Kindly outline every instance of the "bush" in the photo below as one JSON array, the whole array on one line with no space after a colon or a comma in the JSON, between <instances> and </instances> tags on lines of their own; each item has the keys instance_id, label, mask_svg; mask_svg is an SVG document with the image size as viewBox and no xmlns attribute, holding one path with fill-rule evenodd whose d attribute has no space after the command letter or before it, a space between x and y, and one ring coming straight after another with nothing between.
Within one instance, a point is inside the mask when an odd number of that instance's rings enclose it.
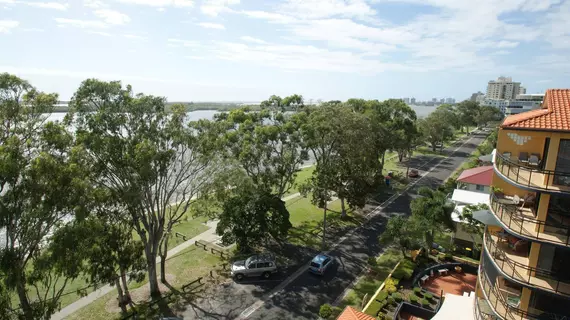
<instances>
[{"instance_id":1,"label":"bush","mask_svg":"<svg viewBox=\"0 0 570 320\"><path fill-rule=\"evenodd\" d=\"M332 306L329 304L324 304L320 306L319 315L322 318L327 319L331 317L332 315Z\"/></svg>"},{"instance_id":2,"label":"bush","mask_svg":"<svg viewBox=\"0 0 570 320\"><path fill-rule=\"evenodd\" d=\"M390 316L386 315L384 318L384 320L392 320L394 319Z\"/></svg>"},{"instance_id":3,"label":"bush","mask_svg":"<svg viewBox=\"0 0 570 320\"><path fill-rule=\"evenodd\" d=\"M335 306L333 306L331 310L332 310L331 319L335 319L342 313L343 309L339 307Z\"/></svg>"},{"instance_id":4,"label":"bush","mask_svg":"<svg viewBox=\"0 0 570 320\"><path fill-rule=\"evenodd\" d=\"M396 292L397 293L392 294L392 299L393 297L396 302L401 302L402 300L402 295L400 293Z\"/></svg>"},{"instance_id":5,"label":"bush","mask_svg":"<svg viewBox=\"0 0 570 320\"><path fill-rule=\"evenodd\" d=\"M371 266L377 266L378 262L377 264L377 259L374 257L369 257L368 260L368 264Z\"/></svg>"},{"instance_id":6,"label":"bush","mask_svg":"<svg viewBox=\"0 0 570 320\"><path fill-rule=\"evenodd\" d=\"M433 297L433 295L432 294L428 292L429 293L425 293L424 295L425 299L431 300Z\"/></svg>"},{"instance_id":7,"label":"bush","mask_svg":"<svg viewBox=\"0 0 570 320\"><path fill-rule=\"evenodd\" d=\"M411 294L409 297L410 302L413 304L417 303L418 301L418 297L415 295Z\"/></svg>"},{"instance_id":8,"label":"bush","mask_svg":"<svg viewBox=\"0 0 570 320\"><path fill-rule=\"evenodd\" d=\"M416 265L414 262L408 259L403 259L397 269L393 272L392 277L396 279L403 279L407 280L411 278Z\"/></svg>"},{"instance_id":9,"label":"bush","mask_svg":"<svg viewBox=\"0 0 570 320\"><path fill-rule=\"evenodd\" d=\"M453 259L453 255L450 253L446 253L444 257L446 261L452 261Z\"/></svg>"},{"instance_id":10,"label":"bush","mask_svg":"<svg viewBox=\"0 0 570 320\"><path fill-rule=\"evenodd\" d=\"M382 290L378 295L376 298L376 300L382 301L386 299L388 297L388 293L384 290Z\"/></svg>"},{"instance_id":11,"label":"bush","mask_svg":"<svg viewBox=\"0 0 570 320\"><path fill-rule=\"evenodd\" d=\"M422 299L421 301L421 305L424 307L426 307L430 305L430 302L426 299Z\"/></svg>"},{"instance_id":12,"label":"bush","mask_svg":"<svg viewBox=\"0 0 570 320\"><path fill-rule=\"evenodd\" d=\"M414 287L413 290L414 293L418 295L421 295L421 287Z\"/></svg>"},{"instance_id":13,"label":"bush","mask_svg":"<svg viewBox=\"0 0 570 320\"><path fill-rule=\"evenodd\" d=\"M381 303L379 301L375 300L374 301L373 300L367 309L366 309L365 313L372 316L376 317L382 307Z\"/></svg>"},{"instance_id":14,"label":"bush","mask_svg":"<svg viewBox=\"0 0 570 320\"><path fill-rule=\"evenodd\" d=\"M397 289L395 281L393 279L389 279L385 281L385 285L384 289L390 294L391 294L397 291Z\"/></svg>"},{"instance_id":15,"label":"bush","mask_svg":"<svg viewBox=\"0 0 570 320\"><path fill-rule=\"evenodd\" d=\"M395 299L393 297L389 297L388 299L387 297L387 304L389 305L393 305L395 303Z\"/></svg>"}]
</instances>

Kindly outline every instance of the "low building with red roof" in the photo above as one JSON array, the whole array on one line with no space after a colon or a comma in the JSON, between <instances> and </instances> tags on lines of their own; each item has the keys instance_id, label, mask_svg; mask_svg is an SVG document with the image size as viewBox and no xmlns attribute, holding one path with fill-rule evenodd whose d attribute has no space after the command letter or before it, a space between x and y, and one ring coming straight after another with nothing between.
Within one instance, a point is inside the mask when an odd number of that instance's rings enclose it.
<instances>
[{"instance_id":1,"label":"low building with red roof","mask_svg":"<svg viewBox=\"0 0 570 320\"><path fill-rule=\"evenodd\" d=\"M376 318L357 310L351 306L347 306L343 311L338 317L337 320L376 320Z\"/></svg>"}]
</instances>

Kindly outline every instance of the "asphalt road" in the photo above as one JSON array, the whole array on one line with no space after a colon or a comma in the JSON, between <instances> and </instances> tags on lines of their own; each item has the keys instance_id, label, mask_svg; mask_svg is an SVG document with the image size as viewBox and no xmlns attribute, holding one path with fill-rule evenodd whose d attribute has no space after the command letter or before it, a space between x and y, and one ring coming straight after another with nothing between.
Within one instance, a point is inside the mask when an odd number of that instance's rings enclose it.
<instances>
[{"instance_id":1,"label":"asphalt road","mask_svg":"<svg viewBox=\"0 0 570 320\"><path fill-rule=\"evenodd\" d=\"M186 319L316 319L320 305L333 302L341 297L345 291L364 270L368 257L379 255L383 249L379 244L378 237L384 230L387 221L392 215L410 215L409 203L415 196L417 189L424 186L435 188L448 178L455 169L460 166L484 139L487 134L474 134L466 141L447 149L447 157L423 156L421 160L416 159L416 165L411 166L420 169L421 177L409 186L403 193L390 197L382 207L372 212L369 221L336 241L335 248L328 253L337 260L332 270L328 270L325 276L320 277L307 273L305 264L288 266L269 281L253 279L245 283L236 283L230 280L222 286L215 287L213 291L203 294L204 298L196 300L196 304L190 305L182 316ZM312 252L306 252L300 260L305 260Z\"/></svg>"}]
</instances>

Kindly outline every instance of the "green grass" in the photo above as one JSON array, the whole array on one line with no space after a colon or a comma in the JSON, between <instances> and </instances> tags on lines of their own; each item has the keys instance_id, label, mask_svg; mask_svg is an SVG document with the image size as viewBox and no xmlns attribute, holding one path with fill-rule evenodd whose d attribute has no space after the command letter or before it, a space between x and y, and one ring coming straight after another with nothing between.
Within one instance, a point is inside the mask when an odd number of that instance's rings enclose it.
<instances>
[{"instance_id":1,"label":"green grass","mask_svg":"<svg viewBox=\"0 0 570 320\"><path fill-rule=\"evenodd\" d=\"M394 249L387 249L381 256L376 259L377 265L372 268L376 271L372 274L367 274L359 279L355 286L351 289L349 291L341 303L341 307L344 307L348 305L355 307L359 309L362 307L362 300L366 294L369 299L373 295L383 282L390 272L399 261L403 259L401 251Z\"/></svg>"},{"instance_id":2,"label":"green grass","mask_svg":"<svg viewBox=\"0 0 570 320\"><path fill-rule=\"evenodd\" d=\"M178 289L183 285L192 281L200 277L207 276L210 270L215 269L220 263L220 258L198 247L192 246L174 256L168 258L166 269L167 273L173 275L174 279L171 283L172 286ZM116 298L117 294L114 290L93 302L65 319L76 320L95 320L120 319L120 313L109 313L106 309L106 303L110 300ZM132 290L148 284L144 281L139 283L131 283L128 287Z\"/></svg>"},{"instance_id":3,"label":"green grass","mask_svg":"<svg viewBox=\"0 0 570 320\"><path fill-rule=\"evenodd\" d=\"M285 195L286 196L297 193L299 188L299 185L309 179L313 173L315 166L310 166L312 167L307 167L302 169L298 172L296 177L295 182L291 188Z\"/></svg>"}]
</instances>

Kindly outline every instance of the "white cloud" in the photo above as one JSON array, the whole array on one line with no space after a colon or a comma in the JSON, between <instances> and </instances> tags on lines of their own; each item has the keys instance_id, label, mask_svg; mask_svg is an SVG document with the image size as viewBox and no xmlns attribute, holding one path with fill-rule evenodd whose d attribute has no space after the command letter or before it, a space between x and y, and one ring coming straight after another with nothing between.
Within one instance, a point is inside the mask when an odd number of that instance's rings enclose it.
<instances>
[{"instance_id":1,"label":"white cloud","mask_svg":"<svg viewBox=\"0 0 570 320\"><path fill-rule=\"evenodd\" d=\"M98 8L104 8L107 6L104 2L97 0L84 0L83 3L85 7L100 9Z\"/></svg>"},{"instance_id":2,"label":"white cloud","mask_svg":"<svg viewBox=\"0 0 570 320\"><path fill-rule=\"evenodd\" d=\"M81 28L106 28L109 26L105 22L96 20L81 20L77 19L59 18L58 18L53 19L57 22L58 26L63 27L69 26Z\"/></svg>"},{"instance_id":3,"label":"white cloud","mask_svg":"<svg viewBox=\"0 0 570 320\"><path fill-rule=\"evenodd\" d=\"M88 33L107 37L112 37L113 35L109 33L105 32L97 31L88 31Z\"/></svg>"},{"instance_id":4,"label":"white cloud","mask_svg":"<svg viewBox=\"0 0 570 320\"><path fill-rule=\"evenodd\" d=\"M236 5L240 3L240 0L205 0L200 7L201 12L204 14L215 17L219 15L220 13L225 12L230 12L231 10L229 7L232 5Z\"/></svg>"},{"instance_id":5,"label":"white cloud","mask_svg":"<svg viewBox=\"0 0 570 320\"><path fill-rule=\"evenodd\" d=\"M185 40L181 39L171 38L166 41L173 46L194 47L199 47L200 45L200 43L196 41Z\"/></svg>"},{"instance_id":6,"label":"white cloud","mask_svg":"<svg viewBox=\"0 0 570 320\"><path fill-rule=\"evenodd\" d=\"M240 39L244 41L249 42L261 44L267 43L265 41L260 39L249 36L242 36Z\"/></svg>"},{"instance_id":7,"label":"white cloud","mask_svg":"<svg viewBox=\"0 0 570 320\"><path fill-rule=\"evenodd\" d=\"M510 51L506 50L499 50L494 52L493 51L493 55L506 55L511 53Z\"/></svg>"},{"instance_id":8,"label":"white cloud","mask_svg":"<svg viewBox=\"0 0 570 320\"><path fill-rule=\"evenodd\" d=\"M287 0L280 10L287 12L291 15L302 18L311 19L315 19L339 16L344 17L369 18L376 15L376 11L364 0Z\"/></svg>"},{"instance_id":9,"label":"white cloud","mask_svg":"<svg viewBox=\"0 0 570 320\"><path fill-rule=\"evenodd\" d=\"M0 33L8 33L13 29L19 26L19 22L18 21L10 20L0 20Z\"/></svg>"},{"instance_id":10,"label":"white cloud","mask_svg":"<svg viewBox=\"0 0 570 320\"><path fill-rule=\"evenodd\" d=\"M20 30L27 32L45 32L45 29L40 28L36 28L32 27L33 28L23 28Z\"/></svg>"},{"instance_id":11,"label":"white cloud","mask_svg":"<svg viewBox=\"0 0 570 320\"><path fill-rule=\"evenodd\" d=\"M190 0L116 0L123 3L151 6L156 7L165 7L169 6L178 7L193 7L194 3L194 1Z\"/></svg>"},{"instance_id":12,"label":"white cloud","mask_svg":"<svg viewBox=\"0 0 570 320\"><path fill-rule=\"evenodd\" d=\"M201 22L196 24L199 26L205 28L212 29L223 30L225 29L224 25L217 23Z\"/></svg>"},{"instance_id":13,"label":"white cloud","mask_svg":"<svg viewBox=\"0 0 570 320\"><path fill-rule=\"evenodd\" d=\"M552 79L542 79L544 80L539 80L535 82L537 83L547 83L552 82Z\"/></svg>"},{"instance_id":14,"label":"white cloud","mask_svg":"<svg viewBox=\"0 0 570 320\"><path fill-rule=\"evenodd\" d=\"M24 1L20 3L22 3L27 4L25 5L41 8L53 9L58 10L64 11L67 10L68 6L67 4L64 4L56 2L40 2Z\"/></svg>"},{"instance_id":15,"label":"white cloud","mask_svg":"<svg viewBox=\"0 0 570 320\"><path fill-rule=\"evenodd\" d=\"M156 11L160 12L164 12L166 9L161 7L156 9L158 10Z\"/></svg>"},{"instance_id":16,"label":"white cloud","mask_svg":"<svg viewBox=\"0 0 570 320\"><path fill-rule=\"evenodd\" d=\"M131 21L130 17L125 14L119 12L114 10L106 9L101 9L93 11L95 12L93 13L98 17L104 20L106 23L116 25L122 25L127 23Z\"/></svg>"},{"instance_id":17,"label":"white cloud","mask_svg":"<svg viewBox=\"0 0 570 320\"><path fill-rule=\"evenodd\" d=\"M193 60L205 60L206 58L201 56L197 56L190 55L186 56L185 57L185 58Z\"/></svg>"},{"instance_id":18,"label":"white cloud","mask_svg":"<svg viewBox=\"0 0 570 320\"><path fill-rule=\"evenodd\" d=\"M128 34L127 34L122 35L126 38L137 40L145 40L148 38L146 37L138 35Z\"/></svg>"},{"instance_id":19,"label":"white cloud","mask_svg":"<svg viewBox=\"0 0 570 320\"><path fill-rule=\"evenodd\" d=\"M519 44L518 42L506 41L502 40L504 41L499 41L496 46L498 48L513 48L518 46Z\"/></svg>"}]
</instances>

